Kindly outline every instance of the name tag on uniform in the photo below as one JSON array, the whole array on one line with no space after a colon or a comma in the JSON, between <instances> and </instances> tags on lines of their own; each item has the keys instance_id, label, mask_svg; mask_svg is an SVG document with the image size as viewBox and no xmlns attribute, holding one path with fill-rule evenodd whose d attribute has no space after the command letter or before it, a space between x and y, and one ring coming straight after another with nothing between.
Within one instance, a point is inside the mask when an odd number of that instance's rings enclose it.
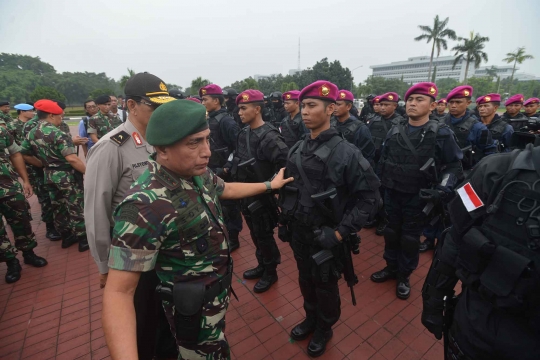
<instances>
[{"instance_id":1,"label":"name tag on uniform","mask_svg":"<svg viewBox=\"0 0 540 360\"><path fill-rule=\"evenodd\" d=\"M484 204L475 191L469 182L462 187L456 190L458 194L462 200L468 212L471 212L485 205Z\"/></svg>"}]
</instances>

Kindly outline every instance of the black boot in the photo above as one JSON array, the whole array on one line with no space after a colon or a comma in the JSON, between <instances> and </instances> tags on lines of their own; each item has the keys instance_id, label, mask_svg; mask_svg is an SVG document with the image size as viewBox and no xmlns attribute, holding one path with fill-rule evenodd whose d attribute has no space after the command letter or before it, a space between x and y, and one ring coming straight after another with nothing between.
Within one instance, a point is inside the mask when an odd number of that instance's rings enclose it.
<instances>
[{"instance_id":1,"label":"black boot","mask_svg":"<svg viewBox=\"0 0 540 360\"><path fill-rule=\"evenodd\" d=\"M72 234L69 235L63 235L62 238L62 243L61 247L63 248L67 248L79 242L76 236Z\"/></svg>"},{"instance_id":2,"label":"black boot","mask_svg":"<svg viewBox=\"0 0 540 360\"><path fill-rule=\"evenodd\" d=\"M379 223L379 217L374 217L376 218L371 221L368 222L362 227L367 229L377 227Z\"/></svg>"},{"instance_id":3,"label":"black boot","mask_svg":"<svg viewBox=\"0 0 540 360\"><path fill-rule=\"evenodd\" d=\"M426 238L419 246L419 252L422 253L435 248L435 240Z\"/></svg>"},{"instance_id":4,"label":"black boot","mask_svg":"<svg viewBox=\"0 0 540 360\"><path fill-rule=\"evenodd\" d=\"M86 235L78 239L78 251L80 252L84 252L88 250L89 250L89 246Z\"/></svg>"},{"instance_id":5,"label":"black boot","mask_svg":"<svg viewBox=\"0 0 540 360\"><path fill-rule=\"evenodd\" d=\"M13 283L19 280L21 276L21 272L22 268L21 267L18 259L14 257L14 259L9 260L6 262L7 266L7 271L5 277L6 284L7 283Z\"/></svg>"},{"instance_id":6,"label":"black boot","mask_svg":"<svg viewBox=\"0 0 540 360\"><path fill-rule=\"evenodd\" d=\"M306 318L304 321L297 325L291 330L290 337L296 341L300 341L306 339L309 335L315 331L316 324L316 320L311 318Z\"/></svg>"},{"instance_id":7,"label":"black boot","mask_svg":"<svg viewBox=\"0 0 540 360\"><path fill-rule=\"evenodd\" d=\"M33 250L29 250L27 251L23 251L23 255L24 263L27 264L31 265L35 267L42 267L48 264L47 260L43 258L36 255Z\"/></svg>"},{"instance_id":8,"label":"black boot","mask_svg":"<svg viewBox=\"0 0 540 360\"><path fill-rule=\"evenodd\" d=\"M246 270L243 274L243 278L246 279L258 279L262 277L264 273L265 268L261 265L256 266L258 267L252 269Z\"/></svg>"},{"instance_id":9,"label":"black boot","mask_svg":"<svg viewBox=\"0 0 540 360\"><path fill-rule=\"evenodd\" d=\"M333 334L332 330L325 331L318 329L316 329L314 334L308 345L307 350L308 354L312 357L318 357L325 353L327 342L332 338Z\"/></svg>"},{"instance_id":10,"label":"black boot","mask_svg":"<svg viewBox=\"0 0 540 360\"><path fill-rule=\"evenodd\" d=\"M390 279L396 279L397 275L397 271L392 269L388 266L383 269L379 271L372 274L370 278L372 282L380 283L384 282Z\"/></svg>"},{"instance_id":11,"label":"black boot","mask_svg":"<svg viewBox=\"0 0 540 360\"><path fill-rule=\"evenodd\" d=\"M58 231L56 229L54 225L54 223L50 222L48 223L46 223L46 238L47 238L52 241L57 241L62 239L62 237Z\"/></svg>"},{"instance_id":12,"label":"black boot","mask_svg":"<svg viewBox=\"0 0 540 360\"><path fill-rule=\"evenodd\" d=\"M405 300L409 298L410 296L410 286L409 277L411 276L400 274L398 274L398 279L396 289L396 296L400 299Z\"/></svg>"},{"instance_id":13,"label":"black boot","mask_svg":"<svg viewBox=\"0 0 540 360\"><path fill-rule=\"evenodd\" d=\"M229 231L229 244L230 252L232 252L239 248L240 244L239 243L239 233L240 232L232 230L234 231Z\"/></svg>"},{"instance_id":14,"label":"black boot","mask_svg":"<svg viewBox=\"0 0 540 360\"><path fill-rule=\"evenodd\" d=\"M278 280L278 276L275 268L270 270L266 270L263 275L255 285L253 289L255 293L261 293L265 292L270 289L271 286Z\"/></svg>"},{"instance_id":15,"label":"black boot","mask_svg":"<svg viewBox=\"0 0 540 360\"><path fill-rule=\"evenodd\" d=\"M381 236L384 234L384 229L385 231L387 224L388 226L388 222L386 218L382 218L379 222L379 223L376 230L376 235Z\"/></svg>"}]
</instances>

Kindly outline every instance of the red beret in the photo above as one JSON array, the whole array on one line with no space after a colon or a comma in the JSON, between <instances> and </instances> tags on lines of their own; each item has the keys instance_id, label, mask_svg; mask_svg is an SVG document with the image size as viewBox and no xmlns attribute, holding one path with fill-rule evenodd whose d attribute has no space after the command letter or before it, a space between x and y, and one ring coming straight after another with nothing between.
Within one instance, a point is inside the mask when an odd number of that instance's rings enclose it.
<instances>
[{"instance_id":1,"label":"red beret","mask_svg":"<svg viewBox=\"0 0 540 360\"><path fill-rule=\"evenodd\" d=\"M479 97L476 99L476 103L477 105L482 104L493 102L499 102L501 101L501 97L499 94L495 93L491 93L484 96Z\"/></svg>"},{"instance_id":2,"label":"red beret","mask_svg":"<svg viewBox=\"0 0 540 360\"><path fill-rule=\"evenodd\" d=\"M377 103L381 102L380 101L380 96L377 96L373 98L371 102L372 104Z\"/></svg>"},{"instance_id":3,"label":"red beret","mask_svg":"<svg viewBox=\"0 0 540 360\"><path fill-rule=\"evenodd\" d=\"M471 86L467 85L462 85L464 86L459 86L455 88L449 93L447 97L447 101L449 101L452 99L457 98L461 98L472 97L473 92L473 88Z\"/></svg>"},{"instance_id":4,"label":"red beret","mask_svg":"<svg viewBox=\"0 0 540 360\"><path fill-rule=\"evenodd\" d=\"M446 98L442 98L437 101L438 104L442 103L447 104L447 102Z\"/></svg>"},{"instance_id":5,"label":"red beret","mask_svg":"<svg viewBox=\"0 0 540 360\"><path fill-rule=\"evenodd\" d=\"M353 102L354 100L354 96L350 91L346 90L339 90L337 99L335 100L342 101L346 101Z\"/></svg>"},{"instance_id":6,"label":"red beret","mask_svg":"<svg viewBox=\"0 0 540 360\"><path fill-rule=\"evenodd\" d=\"M524 103L524 106L531 104L540 103L540 99L538 98L531 98L527 99Z\"/></svg>"},{"instance_id":7,"label":"red beret","mask_svg":"<svg viewBox=\"0 0 540 360\"><path fill-rule=\"evenodd\" d=\"M48 113L55 115L58 115L63 113L63 111L61 107L54 101L46 99L41 99L34 103L34 107L38 110L43 112Z\"/></svg>"},{"instance_id":8,"label":"red beret","mask_svg":"<svg viewBox=\"0 0 540 360\"><path fill-rule=\"evenodd\" d=\"M198 99L193 97L189 97L185 99L191 101L201 104L200 103L202 102Z\"/></svg>"},{"instance_id":9,"label":"red beret","mask_svg":"<svg viewBox=\"0 0 540 360\"><path fill-rule=\"evenodd\" d=\"M301 101L306 98L312 98L330 101L335 102L337 97L338 91L338 87L334 84L328 81L323 80L319 80L309 85L302 89L299 95L299 100Z\"/></svg>"},{"instance_id":10,"label":"red beret","mask_svg":"<svg viewBox=\"0 0 540 360\"><path fill-rule=\"evenodd\" d=\"M438 88L437 87L434 83L428 82L422 82L414 85L406 92L405 96L405 100L406 102L409 96L414 94L425 95L431 97L435 100L437 96L438 92Z\"/></svg>"},{"instance_id":11,"label":"red beret","mask_svg":"<svg viewBox=\"0 0 540 360\"><path fill-rule=\"evenodd\" d=\"M236 101L236 105L257 102L263 102L264 100L264 94L257 90L249 89L242 92L237 96Z\"/></svg>"},{"instance_id":12,"label":"red beret","mask_svg":"<svg viewBox=\"0 0 540 360\"><path fill-rule=\"evenodd\" d=\"M199 96L210 95L223 95L223 91L222 90L218 85L214 84L209 84L199 89Z\"/></svg>"},{"instance_id":13,"label":"red beret","mask_svg":"<svg viewBox=\"0 0 540 360\"><path fill-rule=\"evenodd\" d=\"M524 100L524 96L521 94L517 94L508 98L506 102L505 101L505 106L515 103L522 103L523 105Z\"/></svg>"},{"instance_id":14,"label":"red beret","mask_svg":"<svg viewBox=\"0 0 540 360\"><path fill-rule=\"evenodd\" d=\"M393 92L388 92L384 94L379 96L380 98L380 102L385 101L396 102L397 104L399 97L399 96L397 93Z\"/></svg>"},{"instance_id":15,"label":"red beret","mask_svg":"<svg viewBox=\"0 0 540 360\"><path fill-rule=\"evenodd\" d=\"M290 100L298 100L299 98L300 91L298 90L292 90L284 93L283 92L282 99L283 101Z\"/></svg>"}]
</instances>

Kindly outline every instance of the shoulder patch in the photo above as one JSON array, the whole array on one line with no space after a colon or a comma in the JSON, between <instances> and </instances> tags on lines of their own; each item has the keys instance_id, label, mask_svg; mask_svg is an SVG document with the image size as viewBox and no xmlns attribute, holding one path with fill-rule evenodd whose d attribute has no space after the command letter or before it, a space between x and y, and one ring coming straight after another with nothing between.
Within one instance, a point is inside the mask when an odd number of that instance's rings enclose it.
<instances>
[{"instance_id":1,"label":"shoulder patch","mask_svg":"<svg viewBox=\"0 0 540 360\"><path fill-rule=\"evenodd\" d=\"M127 133L124 131L120 131L119 133L115 135L110 137L110 141L111 140L119 146L122 146L131 136Z\"/></svg>"},{"instance_id":2,"label":"shoulder patch","mask_svg":"<svg viewBox=\"0 0 540 360\"><path fill-rule=\"evenodd\" d=\"M134 224L136 223L138 217L139 211L136 205L131 204L127 204L127 205L122 206L118 218L119 221L125 221Z\"/></svg>"}]
</instances>

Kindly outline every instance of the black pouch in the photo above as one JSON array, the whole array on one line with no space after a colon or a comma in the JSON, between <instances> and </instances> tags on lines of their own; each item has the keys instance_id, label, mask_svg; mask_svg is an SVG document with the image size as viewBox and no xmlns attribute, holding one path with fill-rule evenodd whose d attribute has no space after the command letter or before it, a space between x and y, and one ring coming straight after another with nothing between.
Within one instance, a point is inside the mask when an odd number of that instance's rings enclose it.
<instances>
[{"instance_id":1,"label":"black pouch","mask_svg":"<svg viewBox=\"0 0 540 360\"><path fill-rule=\"evenodd\" d=\"M194 282L192 283L176 283L173 288L173 297L175 308L175 317L176 337L179 341L187 343L197 343L201 327L202 310L204 303L206 288L204 283Z\"/></svg>"},{"instance_id":2,"label":"black pouch","mask_svg":"<svg viewBox=\"0 0 540 360\"><path fill-rule=\"evenodd\" d=\"M251 215L255 215L260 212L260 211L264 206L264 204L259 200L257 200L248 205L248 211L249 211Z\"/></svg>"}]
</instances>

